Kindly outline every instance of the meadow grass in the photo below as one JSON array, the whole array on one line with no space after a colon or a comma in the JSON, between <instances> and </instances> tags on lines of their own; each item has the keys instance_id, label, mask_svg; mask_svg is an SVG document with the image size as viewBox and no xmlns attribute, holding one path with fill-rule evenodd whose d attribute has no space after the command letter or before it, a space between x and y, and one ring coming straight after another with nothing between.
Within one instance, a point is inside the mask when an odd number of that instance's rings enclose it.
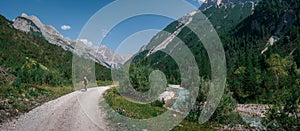
<instances>
[{"instance_id":1,"label":"meadow grass","mask_svg":"<svg viewBox=\"0 0 300 131\"><path fill-rule=\"evenodd\" d=\"M108 90L104 93L104 97L106 101L113 110L124 116L137 119L145 119L152 118L161 114L167 111L167 109L162 106L159 105L157 101L147 104L140 104L129 101L118 93L115 87ZM211 124L207 124L201 125L198 123L185 120L184 119L181 123L172 129L174 131L183 131L181 130L188 131L211 130L213 130L213 127L211 127Z\"/></svg>"}]
</instances>

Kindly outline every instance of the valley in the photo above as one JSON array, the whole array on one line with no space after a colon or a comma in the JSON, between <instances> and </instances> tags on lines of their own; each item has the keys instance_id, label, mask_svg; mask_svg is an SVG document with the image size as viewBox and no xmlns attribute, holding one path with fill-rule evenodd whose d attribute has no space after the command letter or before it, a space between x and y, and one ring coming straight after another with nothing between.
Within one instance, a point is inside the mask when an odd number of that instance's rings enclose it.
<instances>
[{"instance_id":1,"label":"valley","mask_svg":"<svg viewBox=\"0 0 300 131\"><path fill-rule=\"evenodd\" d=\"M0 14L0 130L127 130L196 130L300 130L300 125L300 89L300 3L296 0L204 0L198 10L188 13L177 20L172 22L158 33L134 55L122 56L115 53L106 46L96 46L86 39L72 40L62 35L54 26L45 24L36 16L23 13L11 21ZM217 54L224 51L225 66L224 77L214 78L214 71L222 68L212 64L211 58L203 42L210 42L214 44L215 40L207 41L203 38L213 38L209 34L216 31L224 49L215 49ZM83 85L82 78L91 71L95 71L95 78L88 76L89 84L86 92L80 89ZM72 59L74 56L83 60L82 65L73 65ZM191 64L184 68L173 56L181 58L184 64ZM189 53L192 54L196 67L189 62ZM209 116L205 123L199 123L202 116ZM203 34L197 34L192 30L212 29L203 31ZM220 86L214 83L214 79L226 83ZM211 23L211 27L203 27L203 23L207 22ZM208 98L221 98L214 100L213 105L209 102ZM85 63L95 63L95 67L86 66ZM206 109L216 109L211 113L207 113ZM85 69L78 71L74 71L75 67ZM182 48L180 41L187 47ZM182 76L188 75L189 81ZM165 114L170 117L161 118ZM189 52L181 51L187 48ZM206 16L204 20L202 13ZM172 56L174 52L178 54Z\"/></svg>"}]
</instances>

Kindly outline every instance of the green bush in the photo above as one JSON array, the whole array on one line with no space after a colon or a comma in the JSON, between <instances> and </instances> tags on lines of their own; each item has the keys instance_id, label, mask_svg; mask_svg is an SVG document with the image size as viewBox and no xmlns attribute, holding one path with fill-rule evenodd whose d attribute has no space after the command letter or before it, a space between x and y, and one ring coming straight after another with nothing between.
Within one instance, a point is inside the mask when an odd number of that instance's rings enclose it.
<instances>
[{"instance_id":1,"label":"green bush","mask_svg":"<svg viewBox=\"0 0 300 131\"><path fill-rule=\"evenodd\" d=\"M190 112L189 113L186 117L185 120L189 121L190 122L198 122L200 113Z\"/></svg>"},{"instance_id":2,"label":"green bush","mask_svg":"<svg viewBox=\"0 0 300 131\"><path fill-rule=\"evenodd\" d=\"M277 102L268 110L266 117L263 119L263 123L268 130L300 130L300 125L299 127L300 118L296 116L299 115L299 111L298 113L300 102L300 93L299 86L295 85L291 87L289 88L291 89L287 89L280 94L282 95L277 95L277 97L273 100Z\"/></svg>"},{"instance_id":3,"label":"green bush","mask_svg":"<svg viewBox=\"0 0 300 131\"><path fill-rule=\"evenodd\" d=\"M220 124L237 124L242 123L243 120L242 119L239 115L233 112L234 109L236 108L237 104L236 100L232 97L233 93L231 92L226 88L225 91L224 95L223 95L221 100L219 104L212 117L211 116L211 120L216 122Z\"/></svg>"},{"instance_id":4,"label":"green bush","mask_svg":"<svg viewBox=\"0 0 300 131\"><path fill-rule=\"evenodd\" d=\"M150 104L153 106L162 107L163 107L165 103L164 99L160 100L156 100Z\"/></svg>"},{"instance_id":5,"label":"green bush","mask_svg":"<svg viewBox=\"0 0 300 131\"><path fill-rule=\"evenodd\" d=\"M233 97L233 93L229 91L228 87L226 87L223 95L215 111L210 119L210 122L213 122L219 124L234 124L243 123L242 120L242 118L237 114L232 111L237 107L237 102ZM206 100L210 86L210 82L209 80L201 79L201 86L199 90L199 93L197 98L196 103L194 107L185 119L192 122L198 122L199 117L201 113L203 106L203 104Z\"/></svg>"},{"instance_id":6,"label":"green bush","mask_svg":"<svg viewBox=\"0 0 300 131\"><path fill-rule=\"evenodd\" d=\"M140 104L129 101L124 97L119 94L118 93L116 89L117 88L113 88L108 90L104 93L104 97L106 101L114 111L115 111L122 115L133 118L138 119L146 119L161 115L163 113L167 110L166 109L161 107L163 102L157 101L147 104Z\"/></svg>"},{"instance_id":7,"label":"green bush","mask_svg":"<svg viewBox=\"0 0 300 131\"><path fill-rule=\"evenodd\" d=\"M15 87L19 87L21 83L27 83L39 85L48 85L53 86L62 85L64 82L64 80L58 72L54 70L50 70L46 67L35 61L33 59L27 58L26 62L20 67L17 68L15 72L17 78L13 84Z\"/></svg>"},{"instance_id":8,"label":"green bush","mask_svg":"<svg viewBox=\"0 0 300 131\"><path fill-rule=\"evenodd\" d=\"M152 71L152 68L148 66L139 66L132 64L130 70L129 74L130 76L130 82L134 89L140 92L145 92L149 90L150 88L149 76Z\"/></svg>"}]
</instances>

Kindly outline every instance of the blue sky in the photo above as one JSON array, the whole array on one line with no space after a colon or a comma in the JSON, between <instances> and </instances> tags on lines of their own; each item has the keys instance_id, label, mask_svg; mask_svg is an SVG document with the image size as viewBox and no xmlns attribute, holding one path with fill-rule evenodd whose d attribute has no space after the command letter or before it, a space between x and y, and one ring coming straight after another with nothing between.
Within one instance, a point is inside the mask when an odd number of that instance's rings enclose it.
<instances>
[{"instance_id":1,"label":"blue sky","mask_svg":"<svg viewBox=\"0 0 300 131\"><path fill-rule=\"evenodd\" d=\"M82 29L89 19L99 10L109 4L113 2L114 0L51 0L0 0L0 14L6 17L7 19L12 20L23 13L25 13L28 15L35 15L45 24L53 25L60 33L69 38L73 40L77 39ZM121 23L110 31L103 40L102 43L111 49L115 51L123 40L131 42L132 47L137 47L134 49L130 50L126 52L120 52L120 54L133 53L142 45L147 44L151 37L166 26L174 20L166 17L151 15L144 15L146 16L134 17L129 19ZM200 7L201 2L198 2L198 0L186 0L197 7ZM70 29L64 31L61 27L64 25L70 26ZM128 37L135 33L136 33L136 37ZM93 44L98 43L92 40ZM154 29L145 31L144 30L148 29ZM139 31L143 31L138 34Z\"/></svg>"}]
</instances>

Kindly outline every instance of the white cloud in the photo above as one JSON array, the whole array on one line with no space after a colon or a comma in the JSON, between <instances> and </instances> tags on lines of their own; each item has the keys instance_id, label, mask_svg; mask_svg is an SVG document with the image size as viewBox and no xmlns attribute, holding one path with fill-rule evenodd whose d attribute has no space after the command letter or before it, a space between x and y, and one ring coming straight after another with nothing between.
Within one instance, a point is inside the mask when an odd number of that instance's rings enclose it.
<instances>
[{"instance_id":1,"label":"white cloud","mask_svg":"<svg viewBox=\"0 0 300 131\"><path fill-rule=\"evenodd\" d=\"M86 39L79 39L79 41L84 42L82 43L88 46L91 47L93 46L93 43L90 41Z\"/></svg>"},{"instance_id":2,"label":"white cloud","mask_svg":"<svg viewBox=\"0 0 300 131\"><path fill-rule=\"evenodd\" d=\"M70 30L71 28L71 26L67 25L63 25L62 24L61 29L67 31L65 30Z\"/></svg>"}]
</instances>

